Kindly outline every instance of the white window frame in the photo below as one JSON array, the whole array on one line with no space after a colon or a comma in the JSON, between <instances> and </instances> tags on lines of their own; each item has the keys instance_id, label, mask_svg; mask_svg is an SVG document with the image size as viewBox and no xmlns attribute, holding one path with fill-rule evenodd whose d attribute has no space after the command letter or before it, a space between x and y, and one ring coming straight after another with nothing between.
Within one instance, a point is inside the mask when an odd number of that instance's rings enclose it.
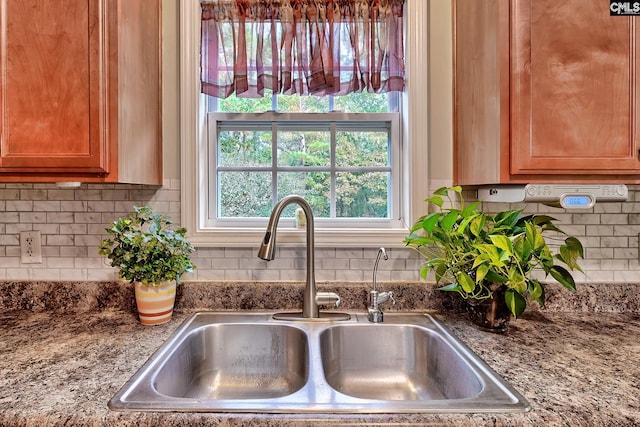
<instances>
[{"instance_id":1,"label":"white window frame","mask_svg":"<svg viewBox=\"0 0 640 427\"><path fill-rule=\"evenodd\" d=\"M359 228L365 225L372 228L395 228L402 227L400 201L401 151L399 117L400 113L346 113L340 112L318 113L281 113L270 111L256 114L240 113L207 113L207 120L209 147L209 176L216 173L217 165L217 130L220 122L232 127L238 126L242 129L243 123L264 123L270 126L274 122L286 123L288 130L293 122L301 122L306 125L316 123L329 126L334 130L347 122L350 130L387 130L391 147L390 164L378 167L362 167L360 171L372 171L387 172L391 174L391 182L389 206L390 217L381 218L315 218L316 228ZM208 211L204 225L209 228L234 226L235 225L245 228L253 226L265 230L269 218L217 218L217 186L210 185L208 198L209 202L205 207ZM278 169L287 169L302 172L313 169L308 167L278 167L274 153L271 164L262 168L271 173L277 173ZM334 176L338 172L356 168L341 168L335 165L335 156L331 156L331 163L320 168ZM272 191L277 192L275 181L272 185ZM335 146L335 139L331 137L331 145ZM365 123L374 123L373 128ZM335 153L335 147L330 150ZM358 127L358 122L363 124Z\"/></svg>"},{"instance_id":2,"label":"white window frame","mask_svg":"<svg viewBox=\"0 0 640 427\"><path fill-rule=\"evenodd\" d=\"M407 88L403 97L401 131L405 149L400 153L402 160L400 185L402 189L401 219L388 228L362 227L324 227L321 222L316 222L315 241L317 247L374 247L382 245L389 247L403 247L402 241L412 223L425 212L423 199L427 197L428 185L428 88L428 56L427 52L428 40L429 2L422 0L407 0L406 25L406 58ZM188 230L187 236L196 247L251 247L257 245L264 236L264 227L227 226L223 227L207 225L206 211L208 177L207 137L205 97L199 93L199 79L200 3L194 0L183 0L180 4L180 46L181 162L181 223ZM278 234L278 243L284 245L299 245L304 243L305 233L293 227L293 221L282 218Z\"/></svg>"}]
</instances>

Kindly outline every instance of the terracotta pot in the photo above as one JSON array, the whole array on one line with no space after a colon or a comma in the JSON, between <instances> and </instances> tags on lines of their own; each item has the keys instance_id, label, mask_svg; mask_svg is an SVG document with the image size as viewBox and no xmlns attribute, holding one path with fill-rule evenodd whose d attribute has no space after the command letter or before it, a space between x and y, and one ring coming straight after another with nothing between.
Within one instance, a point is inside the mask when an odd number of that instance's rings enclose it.
<instances>
[{"instance_id":1,"label":"terracotta pot","mask_svg":"<svg viewBox=\"0 0 640 427\"><path fill-rule=\"evenodd\" d=\"M512 315L506 304L504 297L507 288L503 285L498 283L493 283L488 285L491 291L491 297L479 300L471 299L467 299L467 309L470 319L479 329L490 332L500 333L504 333L508 331L509 323Z\"/></svg>"},{"instance_id":2,"label":"terracotta pot","mask_svg":"<svg viewBox=\"0 0 640 427\"><path fill-rule=\"evenodd\" d=\"M165 323L171 320L175 301L176 289L176 281L168 281L155 286L147 286L139 282L134 282L136 301L140 322L145 325L153 325Z\"/></svg>"}]
</instances>

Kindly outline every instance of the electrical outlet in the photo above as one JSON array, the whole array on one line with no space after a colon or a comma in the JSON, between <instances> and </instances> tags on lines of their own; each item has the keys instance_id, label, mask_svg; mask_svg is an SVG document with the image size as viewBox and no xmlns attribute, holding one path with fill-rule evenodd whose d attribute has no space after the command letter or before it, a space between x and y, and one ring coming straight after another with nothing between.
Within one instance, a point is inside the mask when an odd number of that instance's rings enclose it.
<instances>
[{"instance_id":1,"label":"electrical outlet","mask_svg":"<svg viewBox=\"0 0 640 427\"><path fill-rule=\"evenodd\" d=\"M40 231L22 231L20 234L21 262L25 264L30 263L42 263L41 238Z\"/></svg>"}]
</instances>

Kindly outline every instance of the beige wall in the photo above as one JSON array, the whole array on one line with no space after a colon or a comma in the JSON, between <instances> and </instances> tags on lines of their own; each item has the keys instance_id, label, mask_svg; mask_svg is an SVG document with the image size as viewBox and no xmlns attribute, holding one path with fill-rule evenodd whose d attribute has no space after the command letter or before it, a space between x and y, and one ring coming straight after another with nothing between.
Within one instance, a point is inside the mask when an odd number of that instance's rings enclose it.
<instances>
[{"instance_id":1,"label":"beige wall","mask_svg":"<svg viewBox=\"0 0 640 427\"><path fill-rule=\"evenodd\" d=\"M433 181L449 180L453 178L453 139L452 108L453 101L452 76L452 31L451 4L450 0L434 0L430 2L429 21L429 55L430 69L428 74L429 80L430 106L428 106L430 113L429 131L430 135L429 142L429 177Z\"/></svg>"},{"instance_id":2,"label":"beige wall","mask_svg":"<svg viewBox=\"0 0 640 427\"><path fill-rule=\"evenodd\" d=\"M162 69L163 77L163 130L163 170L165 179L180 179L180 153L179 149L180 133L179 80L179 2L175 0L162 0L162 6L163 32L162 36L163 40L163 65Z\"/></svg>"}]
</instances>

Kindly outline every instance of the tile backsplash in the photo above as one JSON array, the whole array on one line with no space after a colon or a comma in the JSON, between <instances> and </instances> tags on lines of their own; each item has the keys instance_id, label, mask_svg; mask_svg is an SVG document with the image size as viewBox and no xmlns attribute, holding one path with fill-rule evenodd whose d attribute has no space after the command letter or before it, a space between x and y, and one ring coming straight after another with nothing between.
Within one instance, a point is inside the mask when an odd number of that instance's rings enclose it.
<instances>
[{"instance_id":1,"label":"tile backsplash","mask_svg":"<svg viewBox=\"0 0 640 427\"><path fill-rule=\"evenodd\" d=\"M111 184L84 184L78 189L59 188L53 184L0 184L0 280L114 280L117 274L97 252L98 245L106 235L104 230L110 222L132 210L133 205L149 204L159 211L170 215L177 223L180 219L180 180L165 180L163 187ZM573 275L581 282L640 282L640 268L638 251L640 228L640 186L630 186L629 200L624 203L599 204L587 212L558 209L535 204L518 206L529 212L548 213L559 220L563 230L579 238L584 245L586 258L581 264L586 273ZM268 263L256 257L257 247L249 248L198 248L193 258L198 270L182 278L186 280L289 280L304 281L306 264L304 248L281 248L278 258ZM371 274L376 248L316 248L316 277L318 281L369 281ZM417 281L421 261L413 251L402 248L389 250L390 260L380 264L378 275L379 281ZM40 231L42 239L42 264L21 264L19 240L20 231ZM509 205L493 204L486 206L488 210L501 210Z\"/></svg>"}]
</instances>

